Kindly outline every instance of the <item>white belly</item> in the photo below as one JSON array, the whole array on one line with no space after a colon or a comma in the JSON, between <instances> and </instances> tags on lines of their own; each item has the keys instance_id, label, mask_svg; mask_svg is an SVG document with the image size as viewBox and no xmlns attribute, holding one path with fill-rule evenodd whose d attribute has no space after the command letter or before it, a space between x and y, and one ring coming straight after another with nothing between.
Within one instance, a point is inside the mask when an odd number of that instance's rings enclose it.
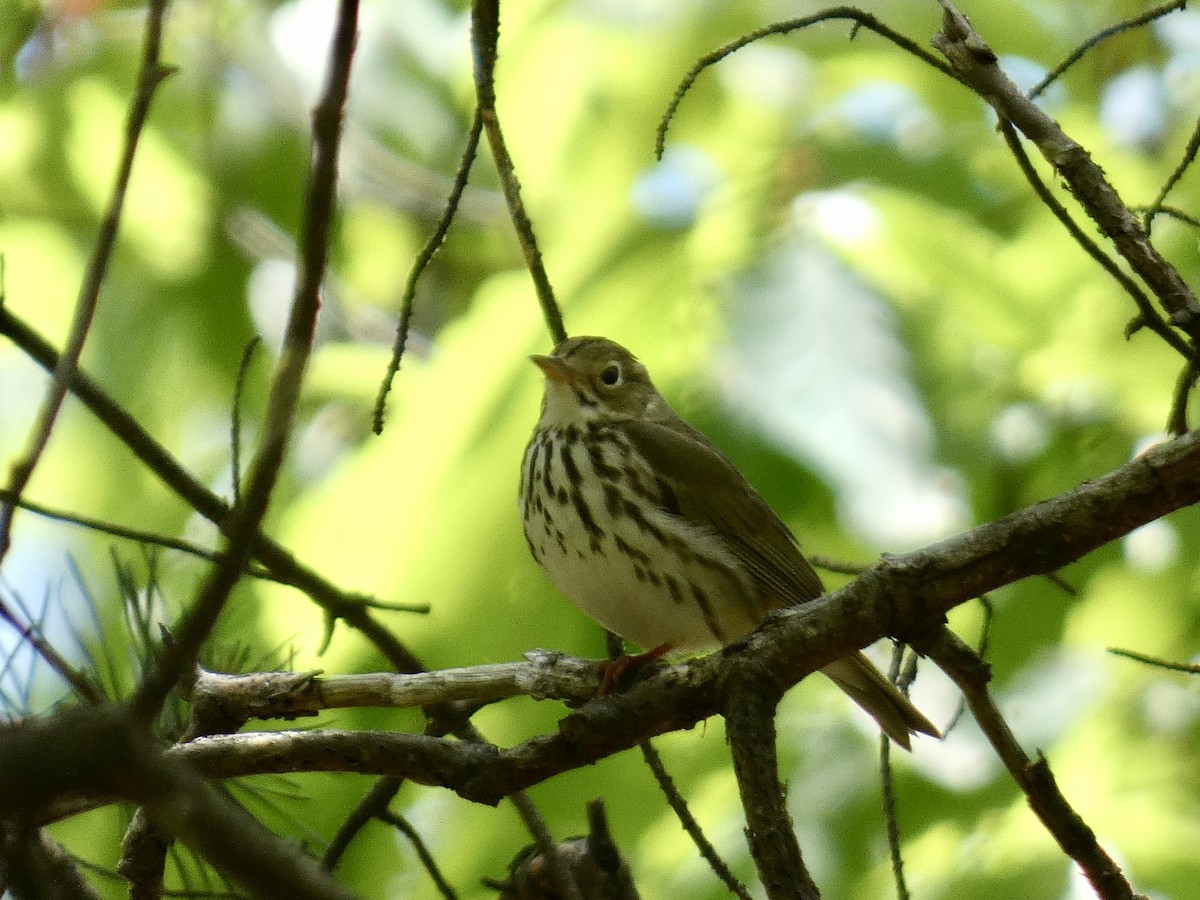
<instances>
[{"instance_id":1,"label":"white belly","mask_svg":"<svg viewBox=\"0 0 1200 900\"><path fill-rule=\"evenodd\" d=\"M718 646L740 638L757 624L749 597L752 589L738 562L715 534L645 500L658 490L648 470L621 464L617 448L605 444L600 462L623 473L606 483L595 476L590 453L576 430L556 431L549 450L530 444L522 471L521 505L526 536L535 557L559 590L602 626L648 649L666 645L675 650L696 650Z\"/></svg>"}]
</instances>

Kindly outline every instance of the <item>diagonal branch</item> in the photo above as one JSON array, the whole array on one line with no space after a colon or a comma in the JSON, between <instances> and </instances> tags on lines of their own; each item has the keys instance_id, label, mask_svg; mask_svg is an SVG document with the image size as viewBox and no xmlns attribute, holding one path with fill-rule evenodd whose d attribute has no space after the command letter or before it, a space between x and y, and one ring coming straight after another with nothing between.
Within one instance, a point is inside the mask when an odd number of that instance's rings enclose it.
<instances>
[{"instance_id":1,"label":"diagonal branch","mask_svg":"<svg viewBox=\"0 0 1200 900\"><path fill-rule=\"evenodd\" d=\"M1030 806L1066 854L1076 861L1101 900L1138 900L1136 895L1118 866L1100 845L1093 831L1074 810L1061 792L1045 758L1039 753L1036 760L1031 760L1022 749L995 705L987 688L991 676L990 667L965 644L945 628L915 644L942 668L962 691L979 726L1026 796Z\"/></svg>"},{"instance_id":2,"label":"diagonal branch","mask_svg":"<svg viewBox=\"0 0 1200 900\"><path fill-rule=\"evenodd\" d=\"M80 290L65 348L54 369L54 374L37 421L23 454L12 464L8 489L13 499L0 500L0 562L4 559L10 546L12 521L20 498L49 442L61 405L68 392L98 305L100 292L116 240L137 148L157 86L174 71L161 65L159 55L167 0L150 0L142 59L137 88L126 124L124 145L114 186Z\"/></svg>"},{"instance_id":3,"label":"diagonal branch","mask_svg":"<svg viewBox=\"0 0 1200 900\"><path fill-rule=\"evenodd\" d=\"M514 226L552 339L556 345L567 337L561 311L547 273L532 225L520 194L520 185L515 173L515 167L504 138L497 110L494 77L499 35L499 0L476 0L472 4L472 42L474 53L478 113L486 133Z\"/></svg>"},{"instance_id":4,"label":"diagonal branch","mask_svg":"<svg viewBox=\"0 0 1200 900\"><path fill-rule=\"evenodd\" d=\"M199 514L214 524L228 537L231 507L192 475L122 407L82 370L77 370L71 382L71 391L144 465ZM362 633L400 671L423 671L422 663L371 612L363 597L344 591L296 559L290 551L260 532L255 539L254 554L279 580L305 593L326 611L331 619L339 619ZM44 369L53 370L59 358L57 351L40 335L5 306L0 305L0 331Z\"/></svg>"},{"instance_id":5,"label":"diagonal branch","mask_svg":"<svg viewBox=\"0 0 1200 900\"><path fill-rule=\"evenodd\" d=\"M314 112L314 154L304 206L300 268L280 358L269 393L262 439L242 498L232 511L225 554L199 591L196 601L176 629L173 644L143 681L130 705L135 717L148 722L155 716L179 678L194 665L202 644L212 630L230 594L248 564L284 458L291 425L312 346L335 209L338 154L342 117L348 93L351 62L357 35L358 0L341 0L330 56L325 90Z\"/></svg>"},{"instance_id":6,"label":"diagonal branch","mask_svg":"<svg viewBox=\"0 0 1200 900\"><path fill-rule=\"evenodd\" d=\"M1177 271L1154 247L1145 231L1085 149L1061 130L1057 122L1027 97L1000 69L995 53L949 0L939 0L944 10L943 29L932 38L933 45L947 58L955 75L993 107L1001 118L1010 121L1031 140L1066 182L1068 188L1120 254L1151 289L1170 316L1170 321L1195 340L1200 339L1200 303Z\"/></svg>"}]
</instances>

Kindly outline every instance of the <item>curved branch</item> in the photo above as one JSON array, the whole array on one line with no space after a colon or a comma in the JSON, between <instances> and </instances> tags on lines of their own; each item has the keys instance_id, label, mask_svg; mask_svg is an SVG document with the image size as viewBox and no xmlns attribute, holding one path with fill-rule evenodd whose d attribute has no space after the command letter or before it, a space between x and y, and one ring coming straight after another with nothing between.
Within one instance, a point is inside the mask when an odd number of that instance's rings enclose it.
<instances>
[{"instance_id":1,"label":"curved branch","mask_svg":"<svg viewBox=\"0 0 1200 900\"><path fill-rule=\"evenodd\" d=\"M940 72L958 80L958 76L945 63L905 36L893 30L873 15L855 7L839 6L826 9L809 16L772 23L755 30L719 47L697 60L681 80L656 130L655 157L660 160L663 155L667 131L682 101L701 73L746 46L773 35L782 35L826 21L845 20L854 22L850 35L852 40L860 28L865 28L881 36Z\"/></svg>"},{"instance_id":2,"label":"curved branch","mask_svg":"<svg viewBox=\"0 0 1200 900\"><path fill-rule=\"evenodd\" d=\"M477 154L482 125L481 111L477 105L464 150L442 214L433 232L418 255L409 273L401 301L401 309L391 358L377 395L373 415L373 432L378 435L383 432L386 401L406 348L418 281L442 245L454 219L467 184L472 165Z\"/></svg>"},{"instance_id":3,"label":"curved branch","mask_svg":"<svg viewBox=\"0 0 1200 900\"><path fill-rule=\"evenodd\" d=\"M1102 30L1091 36L1077 47L1026 94L1031 100L1035 99L1088 52L1109 38L1124 32L1147 24L1172 12L1186 8L1187 0L1172 0L1172 2L1154 8L1139 16L1118 23Z\"/></svg>"}]
</instances>

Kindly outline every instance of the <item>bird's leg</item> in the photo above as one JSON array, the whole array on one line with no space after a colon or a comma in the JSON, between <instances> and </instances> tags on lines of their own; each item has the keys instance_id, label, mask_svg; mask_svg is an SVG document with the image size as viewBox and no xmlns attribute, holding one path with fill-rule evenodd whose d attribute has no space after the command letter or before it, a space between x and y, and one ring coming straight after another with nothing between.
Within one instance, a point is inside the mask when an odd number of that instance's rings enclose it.
<instances>
[{"instance_id":1,"label":"bird's leg","mask_svg":"<svg viewBox=\"0 0 1200 900\"><path fill-rule=\"evenodd\" d=\"M672 647L665 643L639 654L624 654L614 659L602 661L599 665L601 677L600 696L607 695L617 688L628 673L639 669L647 664L663 657Z\"/></svg>"}]
</instances>

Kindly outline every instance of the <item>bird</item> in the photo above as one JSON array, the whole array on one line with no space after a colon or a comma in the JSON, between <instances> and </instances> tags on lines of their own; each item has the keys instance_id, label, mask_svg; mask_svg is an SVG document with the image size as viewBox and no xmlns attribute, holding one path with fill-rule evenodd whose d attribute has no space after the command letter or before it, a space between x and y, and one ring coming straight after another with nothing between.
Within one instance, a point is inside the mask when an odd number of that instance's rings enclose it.
<instances>
[{"instance_id":1,"label":"bird","mask_svg":"<svg viewBox=\"0 0 1200 900\"><path fill-rule=\"evenodd\" d=\"M823 585L785 524L726 455L669 406L656 389L645 366L628 349L605 337L577 336L560 341L551 354L530 356L545 377L541 411L522 461L519 502L525 536L532 555L558 590L602 627L646 649L645 657L708 651L733 643L752 631L770 611L811 601L824 593ZM821 671L877 721L883 732L907 750L914 732L940 737L938 730L860 651L828 663Z\"/></svg>"}]
</instances>

